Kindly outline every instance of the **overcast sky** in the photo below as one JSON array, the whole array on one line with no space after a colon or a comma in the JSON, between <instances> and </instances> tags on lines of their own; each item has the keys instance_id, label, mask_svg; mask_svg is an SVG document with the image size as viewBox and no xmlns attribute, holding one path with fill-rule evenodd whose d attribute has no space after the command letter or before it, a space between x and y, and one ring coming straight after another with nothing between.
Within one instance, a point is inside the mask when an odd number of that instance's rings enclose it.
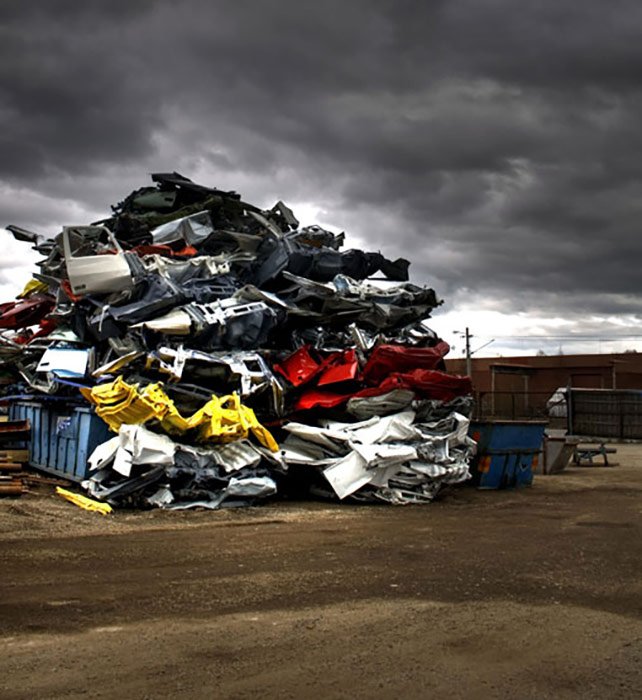
<instances>
[{"instance_id":1,"label":"overcast sky","mask_svg":"<svg viewBox=\"0 0 642 700\"><path fill-rule=\"evenodd\" d=\"M450 341L453 328L471 327L474 348L496 338L481 354L640 349L642 302L639 266L642 261L642 4L637 0L451 0L231 1L207 0L1 0L0 15L0 226L12 223L54 235L61 225L94 221L136 187L149 184L149 172L175 170L202 183L239 191L246 200L266 207L283 198L305 224L318 222L347 233L346 245L411 259L411 281L432 286L446 303L435 313L433 326ZM27 278L32 253L3 232L0 283L4 296L11 297ZM580 343L564 339L572 333L597 338ZM606 340L614 335L630 336L616 344Z\"/></svg>"}]
</instances>

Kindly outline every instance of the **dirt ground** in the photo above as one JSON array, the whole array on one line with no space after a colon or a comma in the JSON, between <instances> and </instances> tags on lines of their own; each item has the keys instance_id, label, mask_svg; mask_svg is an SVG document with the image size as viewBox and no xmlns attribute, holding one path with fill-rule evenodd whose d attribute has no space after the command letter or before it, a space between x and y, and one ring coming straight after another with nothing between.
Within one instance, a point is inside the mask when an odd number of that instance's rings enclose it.
<instances>
[{"instance_id":1,"label":"dirt ground","mask_svg":"<svg viewBox=\"0 0 642 700\"><path fill-rule=\"evenodd\" d=\"M44 489L20 499L0 499L0 697L6 699L114 697L123 698L639 698L642 684L642 445L618 445L617 468L573 468L560 475L536 478L532 489L483 493L467 487L430 506L376 507L299 503L223 512L120 512L108 517L82 511Z\"/></svg>"}]
</instances>

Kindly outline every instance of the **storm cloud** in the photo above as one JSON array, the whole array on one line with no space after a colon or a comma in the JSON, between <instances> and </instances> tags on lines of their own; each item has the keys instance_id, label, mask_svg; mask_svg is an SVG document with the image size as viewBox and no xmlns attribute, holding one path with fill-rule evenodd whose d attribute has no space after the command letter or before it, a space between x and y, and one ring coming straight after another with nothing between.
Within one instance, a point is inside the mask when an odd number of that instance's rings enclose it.
<instances>
[{"instance_id":1,"label":"storm cloud","mask_svg":"<svg viewBox=\"0 0 642 700\"><path fill-rule=\"evenodd\" d=\"M554 0L516 4L507 0L300 2L103 1L4 2L0 5L0 206L4 224L13 223L54 234L63 223L83 223L100 217L132 189L147 183L149 171L176 170L205 184L239 191L249 201L270 207L278 198L318 214L323 223L346 231L349 243L412 259L412 280L433 285L451 310L464 302L508 314L544 314L576 324L583 317L622 318L635 325L642 314L637 264L642 258L640 183L642 179L642 5L631 0L609 2Z\"/></svg>"}]
</instances>

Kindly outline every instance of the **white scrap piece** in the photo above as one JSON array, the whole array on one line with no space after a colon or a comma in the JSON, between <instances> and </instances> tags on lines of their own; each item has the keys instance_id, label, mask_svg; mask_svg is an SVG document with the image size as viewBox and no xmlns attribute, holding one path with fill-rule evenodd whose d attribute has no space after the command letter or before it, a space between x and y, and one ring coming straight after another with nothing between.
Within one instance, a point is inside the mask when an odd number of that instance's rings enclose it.
<instances>
[{"instance_id":1,"label":"white scrap piece","mask_svg":"<svg viewBox=\"0 0 642 700\"><path fill-rule=\"evenodd\" d=\"M119 431L120 447L131 452L134 464L173 465L176 445L169 437L152 432L143 426L122 424Z\"/></svg>"},{"instance_id":2,"label":"white scrap piece","mask_svg":"<svg viewBox=\"0 0 642 700\"><path fill-rule=\"evenodd\" d=\"M68 375L83 377L87 372L90 360L91 351L88 349L49 347L42 356L36 368L36 373L62 372Z\"/></svg>"},{"instance_id":3,"label":"white scrap piece","mask_svg":"<svg viewBox=\"0 0 642 700\"><path fill-rule=\"evenodd\" d=\"M94 471L109 466L113 461L119 446L120 441L119 436L116 436L100 444L99 444L88 458L89 467L89 471Z\"/></svg>"},{"instance_id":4,"label":"white scrap piece","mask_svg":"<svg viewBox=\"0 0 642 700\"><path fill-rule=\"evenodd\" d=\"M321 426L325 429L333 432L334 433L346 433L349 435L358 430L377 424L380 420L378 416L374 416L361 421L349 423L326 419L319 421Z\"/></svg>"},{"instance_id":5,"label":"white scrap piece","mask_svg":"<svg viewBox=\"0 0 642 700\"><path fill-rule=\"evenodd\" d=\"M390 480L395 478L399 472L400 468L400 464L396 463L391 466L387 466L379 467L373 470L372 471L372 476L369 484L374 487L383 488L388 486Z\"/></svg>"},{"instance_id":6,"label":"white scrap piece","mask_svg":"<svg viewBox=\"0 0 642 700\"><path fill-rule=\"evenodd\" d=\"M373 495L380 500L396 505L403 505L429 503L435 498L441 488L441 484L437 482L424 483L420 492L396 487L394 488L381 488L374 491Z\"/></svg>"},{"instance_id":7,"label":"white scrap piece","mask_svg":"<svg viewBox=\"0 0 642 700\"><path fill-rule=\"evenodd\" d=\"M367 468L371 469L383 466L389 466L395 464L401 464L410 460L417 459L417 453L415 448L409 444L361 444L352 442L350 444L353 450L365 461Z\"/></svg>"},{"instance_id":8,"label":"white scrap piece","mask_svg":"<svg viewBox=\"0 0 642 700\"><path fill-rule=\"evenodd\" d=\"M417 440L420 436L412 425L416 415L413 410L408 410L402 412L383 417L379 417L369 426L352 431L352 440L365 444Z\"/></svg>"},{"instance_id":9,"label":"white scrap piece","mask_svg":"<svg viewBox=\"0 0 642 700\"><path fill-rule=\"evenodd\" d=\"M228 473L239 470L245 467L255 467L260 463L262 455L249 441L245 439L214 447L211 451L212 456L223 469Z\"/></svg>"},{"instance_id":10,"label":"white scrap piece","mask_svg":"<svg viewBox=\"0 0 642 700\"><path fill-rule=\"evenodd\" d=\"M373 476L373 472L367 469L367 462L357 453L353 451L346 456L338 461L333 465L325 469L323 473L339 498L342 499L350 495L370 482Z\"/></svg>"},{"instance_id":11,"label":"white scrap piece","mask_svg":"<svg viewBox=\"0 0 642 700\"><path fill-rule=\"evenodd\" d=\"M113 460L112 470L128 478L131 474L132 466L141 464L158 465L173 465L176 445L169 437L151 432L142 425L134 425L122 424L117 436L97 446L88 459L91 471L106 467Z\"/></svg>"},{"instance_id":12,"label":"white scrap piece","mask_svg":"<svg viewBox=\"0 0 642 700\"><path fill-rule=\"evenodd\" d=\"M183 444L177 446L180 452L192 455L195 461L205 465L212 462L223 468L226 473L230 473L246 467L257 467L263 457L262 452L247 439L242 439L227 444L204 446L194 446Z\"/></svg>"},{"instance_id":13,"label":"white scrap piece","mask_svg":"<svg viewBox=\"0 0 642 700\"><path fill-rule=\"evenodd\" d=\"M449 469L442 465L437 463L415 461L411 461L409 465L411 469L430 478L434 479L442 477L449 473Z\"/></svg>"},{"instance_id":14,"label":"white scrap piece","mask_svg":"<svg viewBox=\"0 0 642 700\"><path fill-rule=\"evenodd\" d=\"M294 422L289 422L283 428L300 439L315 443L335 454L340 454L343 449L342 443L347 442L350 436L340 430L327 429Z\"/></svg>"},{"instance_id":15,"label":"white scrap piece","mask_svg":"<svg viewBox=\"0 0 642 700\"><path fill-rule=\"evenodd\" d=\"M281 454L283 459L286 463L299 464L307 464L317 466L321 466L335 463L337 460L336 453L331 453L320 445L314 442L304 440L296 435L290 435L286 440L281 443Z\"/></svg>"},{"instance_id":16,"label":"white scrap piece","mask_svg":"<svg viewBox=\"0 0 642 700\"><path fill-rule=\"evenodd\" d=\"M456 412L453 415L456 422L457 423L455 431L449 437L449 444L451 445L464 444L473 447L477 445L468 435L469 426L470 422L468 418Z\"/></svg>"},{"instance_id":17,"label":"white scrap piece","mask_svg":"<svg viewBox=\"0 0 642 700\"><path fill-rule=\"evenodd\" d=\"M232 477L225 491L225 497L235 496L240 497L265 497L276 494L277 490L277 486L273 479L267 476L256 477L248 477L240 478Z\"/></svg>"},{"instance_id":18,"label":"white scrap piece","mask_svg":"<svg viewBox=\"0 0 642 700\"><path fill-rule=\"evenodd\" d=\"M444 484L455 484L470 478L468 462L473 453L475 444L468 436L469 419L455 412L438 421L415 424L416 413L412 410L405 410L385 417L375 416L357 423L346 423L324 420L321 428L295 423L284 426L291 434L282 445L284 462L324 466L324 475L340 499L353 495L360 497L359 490L366 486L372 487L370 491L364 492L365 497L376 497L391 503L420 503L432 500ZM339 455L331 453L331 449L340 450Z\"/></svg>"},{"instance_id":19,"label":"white scrap piece","mask_svg":"<svg viewBox=\"0 0 642 700\"><path fill-rule=\"evenodd\" d=\"M348 400L346 408L349 413L360 419L365 419L375 416L380 416L399 412L409 407L414 399L414 392L409 390L401 389L396 389L385 394L372 397L354 397Z\"/></svg>"},{"instance_id":20,"label":"white scrap piece","mask_svg":"<svg viewBox=\"0 0 642 700\"><path fill-rule=\"evenodd\" d=\"M131 473L133 465L133 458L131 453L127 450L119 447L116 453L114 461L112 465L112 469L123 476L127 477L131 476Z\"/></svg>"},{"instance_id":21,"label":"white scrap piece","mask_svg":"<svg viewBox=\"0 0 642 700\"><path fill-rule=\"evenodd\" d=\"M116 292L131 289L134 285L131 269L123 252L117 240L109 230L101 226L77 226L73 227L63 227L62 239L67 273L73 294L105 293ZM100 230L104 232L117 252L112 255L100 255L78 256L72 254L69 238L70 232L74 231L79 233Z\"/></svg>"},{"instance_id":22,"label":"white scrap piece","mask_svg":"<svg viewBox=\"0 0 642 700\"><path fill-rule=\"evenodd\" d=\"M146 499L149 505L155 506L161 508L174 502L175 499L169 487L165 486L161 486L157 491Z\"/></svg>"}]
</instances>

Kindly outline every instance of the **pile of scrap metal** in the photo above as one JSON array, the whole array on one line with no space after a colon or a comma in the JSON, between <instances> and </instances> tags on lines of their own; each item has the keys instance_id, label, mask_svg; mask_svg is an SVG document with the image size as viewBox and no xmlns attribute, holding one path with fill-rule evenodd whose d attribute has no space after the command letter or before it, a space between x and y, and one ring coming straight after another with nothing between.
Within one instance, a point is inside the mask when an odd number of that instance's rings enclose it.
<instances>
[{"instance_id":1,"label":"pile of scrap metal","mask_svg":"<svg viewBox=\"0 0 642 700\"><path fill-rule=\"evenodd\" d=\"M408 282L408 261L359 250L341 250L345 237L316 226L300 227L292 211L282 202L265 211L242 201L238 194L200 186L176 173L151 175L156 186L140 188L113 208L113 217L88 226L68 226L53 240L11 225L6 228L19 240L30 242L45 258L17 300L0 306L0 357L4 370L12 372L13 391L69 395L82 393L116 435L94 450L85 487L92 497L113 505L153 505L165 508L218 507L252 503L267 496L318 495L395 503L429 502L446 485L465 481L475 444L466 436L472 401L470 378L446 374L443 359L449 348L424 323L439 302L433 290Z\"/></svg>"}]
</instances>

